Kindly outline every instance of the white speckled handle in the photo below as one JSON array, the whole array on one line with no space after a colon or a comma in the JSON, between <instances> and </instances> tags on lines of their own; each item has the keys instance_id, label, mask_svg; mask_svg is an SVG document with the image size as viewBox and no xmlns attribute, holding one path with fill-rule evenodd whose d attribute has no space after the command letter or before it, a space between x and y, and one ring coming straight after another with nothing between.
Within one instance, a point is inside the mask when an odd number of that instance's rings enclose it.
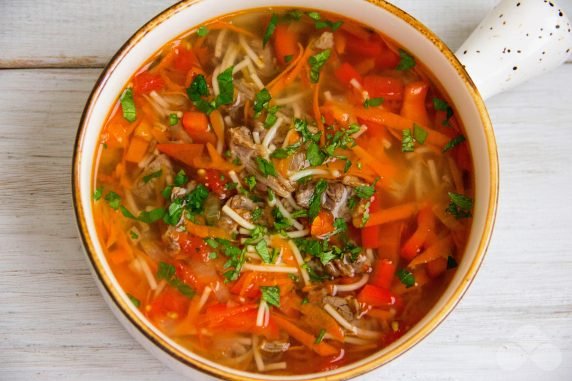
<instances>
[{"instance_id":1,"label":"white speckled handle","mask_svg":"<svg viewBox=\"0 0 572 381\"><path fill-rule=\"evenodd\" d=\"M563 12L553 1L541 0L502 0L481 23L456 53L472 78L484 99L488 98L560 65L569 57L572 46L572 35L570 21Z\"/></svg>"}]
</instances>

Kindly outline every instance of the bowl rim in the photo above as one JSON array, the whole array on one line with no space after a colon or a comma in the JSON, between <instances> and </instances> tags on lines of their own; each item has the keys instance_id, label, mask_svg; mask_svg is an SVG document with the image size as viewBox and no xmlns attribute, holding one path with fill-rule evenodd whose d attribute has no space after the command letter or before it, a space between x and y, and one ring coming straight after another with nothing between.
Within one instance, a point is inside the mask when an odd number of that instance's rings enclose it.
<instances>
[{"instance_id":1,"label":"bowl rim","mask_svg":"<svg viewBox=\"0 0 572 381\"><path fill-rule=\"evenodd\" d=\"M475 277L482 263L490 242L495 222L499 195L499 173L498 150L490 118L481 95L463 65L443 41L426 26L403 10L385 0L361 0L381 8L406 22L429 40L452 65L460 78L465 84L479 114L487 148L490 179L487 210L483 229L474 258L458 286L439 310L434 312L432 318L413 335L386 353L373 358L369 361L358 366L347 365L344 371L331 375L321 375L314 373L296 376L300 379L311 381L332 381L352 378L373 370L397 358L416 345L432 332L451 312L460 301ZM170 6L156 15L136 31L113 56L98 78L87 100L81 116L74 145L71 180L73 205L79 233L86 255L100 284L119 311L139 333L171 358L186 366L215 377L232 380L260 381L259 374L250 372L248 377L241 376L222 367L213 367L197 359L191 358L164 341L146 326L151 323L136 317L120 296L120 292L112 284L104 270L95 259L95 248L87 230L86 215L82 204L79 180L80 176L80 161L85 133L89 116L107 81L116 67L135 45L151 30L175 14L203 0L184 0Z\"/></svg>"}]
</instances>

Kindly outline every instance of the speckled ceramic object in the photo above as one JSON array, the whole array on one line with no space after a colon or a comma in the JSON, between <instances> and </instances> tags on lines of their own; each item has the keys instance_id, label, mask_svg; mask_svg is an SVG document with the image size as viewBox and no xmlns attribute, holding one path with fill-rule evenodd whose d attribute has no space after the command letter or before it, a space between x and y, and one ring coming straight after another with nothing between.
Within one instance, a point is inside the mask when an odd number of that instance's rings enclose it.
<instances>
[{"instance_id":1,"label":"speckled ceramic object","mask_svg":"<svg viewBox=\"0 0 572 381\"><path fill-rule=\"evenodd\" d=\"M572 35L570 21L554 1L542 0L502 0L482 22L456 53L477 86L483 98L487 98L525 81L537 75L548 71L563 63L569 57L572 50Z\"/></svg>"}]
</instances>

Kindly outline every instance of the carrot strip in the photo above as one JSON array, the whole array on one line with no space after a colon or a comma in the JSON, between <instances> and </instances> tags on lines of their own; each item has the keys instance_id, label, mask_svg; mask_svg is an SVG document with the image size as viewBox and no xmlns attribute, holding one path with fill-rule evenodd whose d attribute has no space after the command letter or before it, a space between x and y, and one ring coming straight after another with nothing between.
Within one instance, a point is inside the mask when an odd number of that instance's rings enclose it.
<instances>
[{"instance_id":1,"label":"carrot strip","mask_svg":"<svg viewBox=\"0 0 572 381\"><path fill-rule=\"evenodd\" d=\"M395 167L386 163L382 163L379 159L374 157L368 152L364 149L358 145L357 145L352 148L353 152L361 159L363 163L370 167L382 180L381 184L387 185L385 180L394 176L395 172Z\"/></svg>"},{"instance_id":2,"label":"carrot strip","mask_svg":"<svg viewBox=\"0 0 572 381\"><path fill-rule=\"evenodd\" d=\"M417 212L418 208L418 204L414 202L410 202L374 212L371 213L369 218L365 225L366 227L371 226L379 225L387 223L406 219L410 217ZM360 218L354 218L353 221L354 226L358 227L362 227L362 222Z\"/></svg>"},{"instance_id":3,"label":"carrot strip","mask_svg":"<svg viewBox=\"0 0 572 381\"><path fill-rule=\"evenodd\" d=\"M320 142L323 146L325 143L325 131L324 124L322 121L321 113L320 112L319 99L320 79L314 86L313 97L313 106L314 118L318 127L318 128L321 133Z\"/></svg>"},{"instance_id":4,"label":"carrot strip","mask_svg":"<svg viewBox=\"0 0 572 381\"><path fill-rule=\"evenodd\" d=\"M195 224L189 221L186 221L185 225L187 232L195 236L202 238L206 238L210 237L228 239L230 238L230 234L226 231L224 229L212 226L201 225Z\"/></svg>"},{"instance_id":5,"label":"carrot strip","mask_svg":"<svg viewBox=\"0 0 572 381\"><path fill-rule=\"evenodd\" d=\"M222 141L223 144L224 142L224 122L221 114L219 110L214 110L210 115L209 119L214 131L218 141Z\"/></svg>"},{"instance_id":6,"label":"carrot strip","mask_svg":"<svg viewBox=\"0 0 572 381\"><path fill-rule=\"evenodd\" d=\"M323 309L313 304L307 304L300 305L300 310L305 317L307 318L306 321L310 326L318 331L321 329L323 329L337 340L343 343L344 336L344 332L343 330L334 318L333 318Z\"/></svg>"},{"instance_id":7,"label":"carrot strip","mask_svg":"<svg viewBox=\"0 0 572 381\"><path fill-rule=\"evenodd\" d=\"M185 144L167 143L165 144L158 144L157 149L161 152L185 164L190 166L194 166L195 160L201 156L204 149L204 144Z\"/></svg>"},{"instance_id":8,"label":"carrot strip","mask_svg":"<svg viewBox=\"0 0 572 381\"><path fill-rule=\"evenodd\" d=\"M133 163L137 163L141 161L144 157L149 147L149 142L143 138L135 136L131 140L131 142L125 156L125 160Z\"/></svg>"},{"instance_id":9,"label":"carrot strip","mask_svg":"<svg viewBox=\"0 0 572 381\"><path fill-rule=\"evenodd\" d=\"M301 58L303 57L304 53L304 49L299 43L298 46L299 50L297 56L293 59L291 61L287 67L283 70L274 78L268 83L266 87L270 90L277 83L282 80L283 76L284 77L292 70L297 66Z\"/></svg>"},{"instance_id":10,"label":"carrot strip","mask_svg":"<svg viewBox=\"0 0 572 381\"><path fill-rule=\"evenodd\" d=\"M404 91L404 97L401 111L401 115L405 118L409 119L420 125L427 126L431 126L431 122L428 116L425 104L425 100L429 87L429 83L420 81L407 84Z\"/></svg>"},{"instance_id":11,"label":"carrot strip","mask_svg":"<svg viewBox=\"0 0 572 381\"><path fill-rule=\"evenodd\" d=\"M315 337L297 326L279 314L273 313L272 318L276 324L280 328L301 343L314 351L321 356L332 356L338 354L339 350L332 346L324 342L317 344L315 342Z\"/></svg>"},{"instance_id":12,"label":"carrot strip","mask_svg":"<svg viewBox=\"0 0 572 381\"><path fill-rule=\"evenodd\" d=\"M421 209L417 217L417 229L401 249L401 256L407 260L412 260L426 243L430 232L435 231L435 217L430 207L428 207Z\"/></svg>"},{"instance_id":13,"label":"carrot strip","mask_svg":"<svg viewBox=\"0 0 572 381\"><path fill-rule=\"evenodd\" d=\"M214 30L227 29L234 32L241 34L242 34L247 37L254 38L258 37L253 33L247 30L230 23L222 21L215 21L215 22L208 24L207 25L208 29L210 30Z\"/></svg>"},{"instance_id":14,"label":"carrot strip","mask_svg":"<svg viewBox=\"0 0 572 381\"><path fill-rule=\"evenodd\" d=\"M447 257L450 253L452 242L452 237L449 235L439 240L429 247L422 253L412 260L407 266L412 268L425 263L433 261L441 257Z\"/></svg>"},{"instance_id":15,"label":"carrot strip","mask_svg":"<svg viewBox=\"0 0 572 381\"><path fill-rule=\"evenodd\" d=\"M274 95L279 93L288 85L298 77L306 62L313 52L313 51L308 44L303 54L298 58L297 58L295 66L291 70L287 72L285 71L276 78L267 86L268 90ZM289 68L286 69L289 70Z\"/></svg>"}]
</instances>

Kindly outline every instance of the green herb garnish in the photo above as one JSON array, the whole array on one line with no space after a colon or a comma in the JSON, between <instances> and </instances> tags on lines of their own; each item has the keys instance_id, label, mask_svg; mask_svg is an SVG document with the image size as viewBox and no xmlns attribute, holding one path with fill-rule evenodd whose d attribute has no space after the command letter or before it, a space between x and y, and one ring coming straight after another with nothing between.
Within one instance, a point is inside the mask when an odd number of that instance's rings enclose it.
<instances>
[{"instance_id":1,"label":"green herb garnish","mask_svg":"<svg viewBox=\"0 0 572 381\"><path fill-rule=\"evenodd\" d=\"M433 100L434 109L438 111L445 111L446 113L446 119L441 123L445 126L449 126L449 120L453 115L454 113L452 107L445 101L439 98L434 97Z\"/></svg>"},{"instance_id":2,"label":"green herb garnish","mask_svg":"<svg viewBox=\"0 0 572 381\"><path fill-rule=\"evenodd\" d=\"M408 270L403 268L399 270L398 270L396 274L401 282L403 284L408 288L414 286L416 281L414 275Z\"/></svg>"},{"instance_id":3,"label":"green herb garnish","mask_svg":"<svg viewBox=\"0 0 572 381\"><path fill-rule=\"evenodd\" d=\"M400 62L399 63L396 68L398 70L402 71L410 69L414 67L415 67L416 63L415 59L404 50L403 49L399 49Z\"/></svg>"},{"instance_id":4,"label":"green herb garnish","mask_svg":"<svg viewBox=\"0 0 572 381\"><path fill-rule=\"evenodd\" d=\"M325 179L320 179L316 184L314 191L311 197L309 202L308 215L309 223L311 224L320 211L322 195L326 190L328 185Z\"/></svg>"},{"instance_id":5,"label":"green herb garnish","mask_svg":"<svg viewBox=\"0 0 572 381\"><path fill-rule=\"evenodd\" d=\"M321 68L325 65L331 54L331 49L327 49L308 58L308 62L310 66L310 76L311 82L316 83L319 81L320 73Z\"/></svg>"},{"instance_id":6,"label":"green herb garnish","mask_svg":"<svg viewBox=\"0 0 572 381\"><path fill-rule=\"evenodd\" d=\"M266 242L263 238L255 245L255 249L258 254L265 263L272 263L271 260L271 255Z\"/></svg>"},{"instance_id":7,"label":"green herb garnish","mask_svg":"<svg viewBox=\"0 0 572 381\"><path fill-rule=\"evenodd\" d=\"M188 183L189 180L187 176L186 175L185 171L181 169L176 175L174 179L174 182L175 186L180 187Z\"/></svg>"},{"instance_id":8,"label":"green herb garnish","mask_svg":"<svg viewBox=\"0 0 572 381\"><path fill-rule=\"evenodd\" d=\"M196 293L194 289L187 285L176 276L176 271L175 267L171 264L164 262L159 262L157 274L157 278L160 280L164 279L170 286L178 290L180 293L188 298L192 298Z\"/></svg>"},{"instance_id":9,"label":"green herb garnish","mask_svg":"<svg viewBox=\"0 0 572 381\"><path fill-rule=\"evenodd\" d=\"M269 103L272 98L272 97L269 91L265 88L264 88L258 92L255 96L253 107L255 113L254 116L256 118L260 115L263 110L268 108L269 107Z\"/></svg>"},{"instance_id":10,"label":"green herb garnish","mask_svg":"<svg viewBox=\"0 0 572 381\"><path fill-rule=\"evenodd\" d=\"M218 107L222 105L227 105L233 103L234 96L233 73L233 66L231 66L222 72L217 76L217 80L219 85L219 90L220 92L215 101L215 106Z\"/></svg>"},{"instance_id":11,"label":"green herb garnish","mask_svg":"<svg viewBox=\"0 0 572 381\"><path fill-rule=\"evenodd\" d=\"M452 149L458 145L466 140L464 136L462 135L457 135L457 136L451 139L444 147L442 151L444 153Z\"/></svg>"},{"instance_id":12,"label":"green herb garnish","mask_svg":"<svg viewBox=\"0 0 572 381\"><path fill-rule=\"evenodd\" d=\"M162 175L162 169L161 169L157 171L149 174L143 177L143 181L145 184L149 182L150 180L161 177Z\"/></svg>"},{"instance_id":13,"label":"green herb garnish","mask_svg":"<svg viewBox=\"0 0 572 381\"><path fill-rule=\"evenodd\" d=\"M473 207L473 200L470 198L464 195L451 192L447 192L450 199L449 205L446 209L446 212L452 215L457 219L467 218L471 217L471 211Z\"/></svg>"},{"instance_id":14,"label":"green herb garnish","mask_svg":"<svg viewBox=\"0 0 572 381\"><path fill-rule=\"evenodd\" d=\"M273 34L276 28L276 26L278 22L278 17L277 15L273 13L270 20L263 37L263 46L266 46Z\"/></svg>"},{"instance_id":15,"label":"green herb garnish","mask_svg":"<svg viewBox=\"0 0 572 381\"><path fill-rule=\"evenodd\" d=\"M173 126L177 124L179 120L178 116L174 113L170 113L172 114L169 114L169 125L172 126Z\"/></svg>"},{"instance_id":16,"label":"green herb garnish","mask_svg":"<svg viewBox=\"0 0 572 381\"><path fill-rule=\"evenodd\" d=\"M122 112L123 116L127 121L132 122L137 119L135 103L133 97L133 92L131 88L127 88L124 92L120 98L120 103L122 108Z\"/></svg>"},{"instance_id":17,"label":"green herb garnish","mask_svg":"<svg viewBox=\"0 0 572 381\"><path fill-rule=\"evenodd\" d=\"M376 107L384 103L384 98L380 97L375 97L377 98L370 98L366 99L363 103L363 106L366 108L372 107Z\"/></svg>"},{"instance_id":18,"label":"green herb garnish","mask_svg":"<svg viewBox=\"0 0 572 381\"><path fill-rule=\"evenodd\" d=\"M326 333L326 330L322 328L323 329L320 329L319 333L314 343L316 344L320 344L323 340Z\"/></svg>"},{"instance_id":19,"label":"green herb garnish","mask_svg":"<svg viewBox=\"0 0 572 381\"><path fill-rule=\"evenodd\" d=\"M255 160L257 164L258 168L264 177L272 176L276 177L276 171L274 166L272 163L261 157L256 157Z\"/></svg>"},{"instance_id":20,"label":"green herb garnish","mask_svg":"<svg viewBox=\"0 0 572 381\"><path fill-rule=\"evenodd\" d=\"M262 299L268 303L268 304L279 308L280 306L280 290L278 286L262 286L261 285L260 290L262 294Z\"/></svg>"},{"instance_id":21,"label":"green herb garnish","mask_svg":"<svg viewBox=\"0 0 572 381\"><path fill-rule=\"evenodd\" d=\"M208 28L205 26L200 26L197 30L196 32L199 37L205 37L209 32Z\"/></svg>"},{"instance_id":22,"label":"green herb garnish","mask_svg":"<svg viewBox=\"0 0 572 381\"><path fill-rule=\"evenodd\" d=\"M140 302L138 299L131 295L132 294L127 293L127 295L132 304L137 308L139 308L141 303Z\"/></svg>"},{"instance_id":23,"label":"green herb garnish","mask_svg":"<svg viewBox=\"0 0 572 381\"><path fill-rule=\"evenodd\" d=\"M121 198L116 192L112 191L109 191L105 197L105 199L108 203L111 208L115 210L119 208L121 202Z\"/></svg>"},{"instance_id":24,"label":"green herb garnish","mask_svg":"<svg viewBox=\"0 0 572 381\"><path fill-rule=\"evenodd\" d=\"M406 129L402 131L402 152L414 152L414 145L415 141L412 135L411 130L407 129Z\"/></svg>"},{"instance_id":25,"label":"green herb garnish","mask_svg":"<svg viewBox=\"0 0 572 381\"><path fill-rule=\"evenodd\" d=\"M95 201L99 201L101 199L103 192L103 186L101 186L96 188L93 194L93 200Z\"/></svg>"}]
</instances>

